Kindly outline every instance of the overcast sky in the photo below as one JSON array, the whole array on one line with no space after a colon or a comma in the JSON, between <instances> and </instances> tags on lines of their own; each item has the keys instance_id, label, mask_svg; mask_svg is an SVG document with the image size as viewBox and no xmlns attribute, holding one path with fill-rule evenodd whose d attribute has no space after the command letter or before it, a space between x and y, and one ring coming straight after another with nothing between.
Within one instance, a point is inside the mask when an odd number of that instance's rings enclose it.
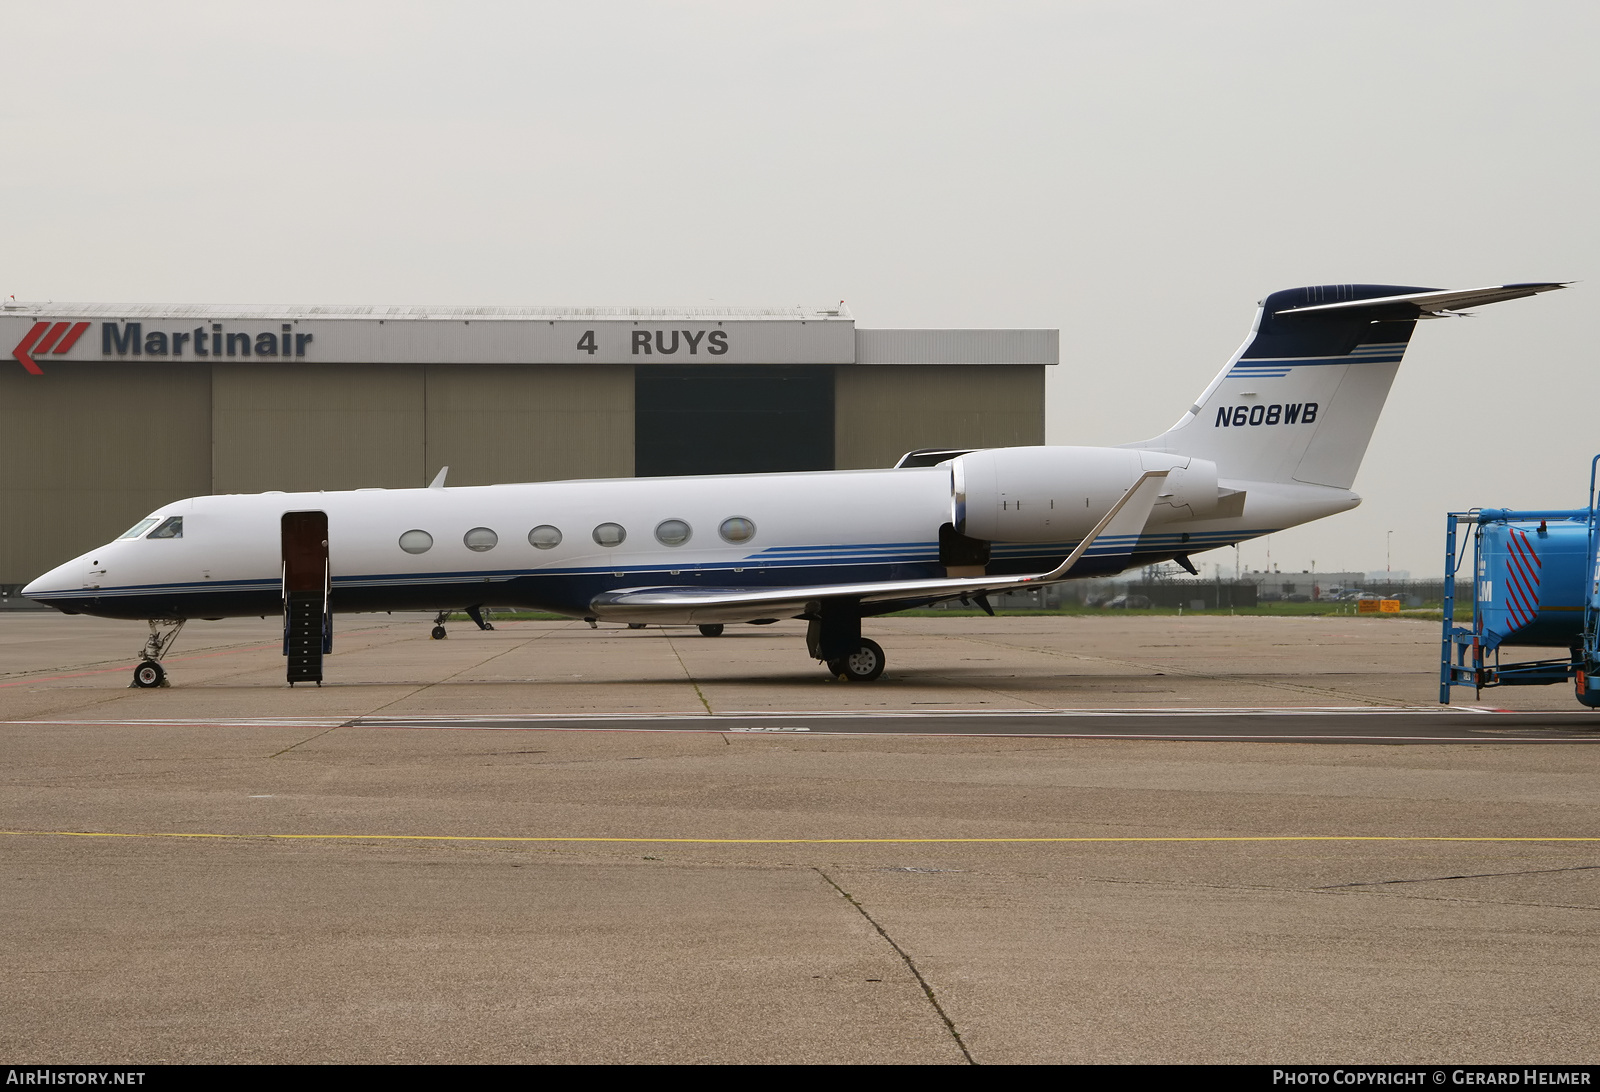
<instances>
[{"instance_id":1,"label":"overcast sky","mask_svg":"<svg viewBox=\"0 0 1600 1092\"><path fill-rule=\"evenodd\" d=\"M1063 333L1047 401L1050 442L1110 445L1157 434L1178 418L1248 332L1256 301L1278 287L1357 281L1460 288L1527 280L1580 280L1572 289L1419 326L1357 483L1363 507L1272 539L1272 560L1287 569L1382 568L1391 529L1394 568L1439 572L1444 511L1478 505L1584 505L1589 459L1599 448L1590 317L1596 310L1599 4L1351 2L763 3L8 3L0 7L8 47L0 75L1 294L32 301L670 305L848 304L862 327L1056 327ZM1240 549L1245 568L1265 564L1264 541ZM1199 559L1233 571L1232 549Z\"/></svg>"}]
</instances>

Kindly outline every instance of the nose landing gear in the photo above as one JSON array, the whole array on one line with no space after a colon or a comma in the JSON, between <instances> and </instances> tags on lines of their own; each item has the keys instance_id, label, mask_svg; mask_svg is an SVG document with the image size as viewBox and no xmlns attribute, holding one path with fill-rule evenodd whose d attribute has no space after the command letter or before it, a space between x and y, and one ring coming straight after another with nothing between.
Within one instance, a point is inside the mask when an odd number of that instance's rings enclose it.
<instances>
[{"instance_id":1,"label":"nose landing gear","mask_svg":"<svg viewBox=\"0 0 1600 1092\"><path fill-rule=\"evenodd\" d=\"M184 626L185 619L149 619L148 624L151 632L140 653L141 661L134 670L131 688L155 688L169 685L166 681L166 673L160 662Z\"/></svg>"}]
</instances>

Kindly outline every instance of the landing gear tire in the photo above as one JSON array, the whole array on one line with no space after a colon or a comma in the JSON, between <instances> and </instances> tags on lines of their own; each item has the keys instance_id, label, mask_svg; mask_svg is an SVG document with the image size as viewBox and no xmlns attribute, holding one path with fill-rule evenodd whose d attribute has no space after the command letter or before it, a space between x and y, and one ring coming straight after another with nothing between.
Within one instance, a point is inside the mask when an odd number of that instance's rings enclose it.
<instances>
[{"instance_id":1,"label":"landing gear tire","mask_svg":"<svg viewBox=\"0 0 1600 1092\"><path fill-rule=\"evenodd\" d=\"M702 624L697 627L701 635L707 637L717 637L722 635L726 626L721 623L714 623L712 624Z\"/></svg>"},{"instance_id":2,"label":"landing gear tire","mask_svg":"<svg viewBox=\"0 0 1600 1092\"><path fill-rule=\"evenodd\" d=\"M883 674L886 662L883 650L876 642L862 638L857 650L847 656L826 662L829 669L835 676L854 682L872 682Z\"/></svg>"},{"instance_id":3,"label":"landing gear tire","mask_svg":"<svg viewBox=\"0 0 1600 1092\"><path fill-rule=\"evenodd\" d=\"M642 623L628 623L627 628L631 630L642 630L646 628L646 624Z\"/></svg>"},{"instance_id":4,"label":"landing gear tire","mask_svg":"<svg viewBox=\"0 0 1600 1092\"><path fill-rule=\"evenodd\" d=\"M447 634L445 627L442 625L435 625L430 633L433 640L442 640L446 638Z\"/></svg>"},{"instance_id":5,"label":"landing gear tire","mask_svg":"<svg viewBox=\"0 0 1600 1092\"><path fill-rule=\"evenodd\" d=\"M130 686L137 688L153 688L167 685L165 671L160 663L185 625L185 619L156 619L147 619L149 635L143 647L138 654L139 658Z\"/></svg>"}]
</instances>

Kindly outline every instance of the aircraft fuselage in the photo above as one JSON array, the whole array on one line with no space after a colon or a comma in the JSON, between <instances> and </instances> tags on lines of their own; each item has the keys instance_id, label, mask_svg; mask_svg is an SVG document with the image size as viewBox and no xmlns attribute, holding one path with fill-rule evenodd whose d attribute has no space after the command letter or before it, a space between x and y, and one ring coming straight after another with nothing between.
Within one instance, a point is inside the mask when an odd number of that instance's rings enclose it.
<instances>
[{"instance_id":1,"label":"aircraft fuselage","mask_svg":"<svg viewBox=\"0 0 1600 1092\"><path fill-rule=\"evenodd\" d=\"M578 617L594 617L593 599L603 592L642 585L769 588L868 581L930 580L947 576L939 551L939 526L952 520L952 474L949 465L885 470L641 479L608 479L466 487L210 496L181 500L155 511L143 534L112 541L53 570L30 585L25 594L66 611L121 618L203 618L276 614L282 609L280 521L285 512L320 511L328 514L332 609L338 612L457 609L476 604L533 608ZM1240 518L1173 521L1149 528L1128 551L1082 558L1071 575L1093 576L1237 542L1353 506L1357 499L1346 490L1248 484L1249 507ZM1087 500L1072 481L1059 487L1061 515L1047 541L992 542L989 575L1047 571L1061 562L1116 496ZM146 537L173 517L182 517L181 537Z\"/></svg>"}]
</instances>

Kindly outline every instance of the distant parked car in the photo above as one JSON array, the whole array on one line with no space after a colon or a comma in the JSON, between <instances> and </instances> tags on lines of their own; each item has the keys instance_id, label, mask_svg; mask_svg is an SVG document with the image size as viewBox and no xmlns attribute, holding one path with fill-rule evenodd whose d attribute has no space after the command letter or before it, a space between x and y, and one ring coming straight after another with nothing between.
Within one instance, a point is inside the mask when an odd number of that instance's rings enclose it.
<instances>
[{"instance_id":1,"label":"distant parked car","mask_svg":"<svg viewBox=\"0 0 1600 1092\"><path fill-rule=\"evenodd\" d=\"M1120 595L1111 599L1104 604L1104 609L1147 609L1151 607L1151 602L1147 597L1140 595Z\"/></svg>"}]
</instances>

